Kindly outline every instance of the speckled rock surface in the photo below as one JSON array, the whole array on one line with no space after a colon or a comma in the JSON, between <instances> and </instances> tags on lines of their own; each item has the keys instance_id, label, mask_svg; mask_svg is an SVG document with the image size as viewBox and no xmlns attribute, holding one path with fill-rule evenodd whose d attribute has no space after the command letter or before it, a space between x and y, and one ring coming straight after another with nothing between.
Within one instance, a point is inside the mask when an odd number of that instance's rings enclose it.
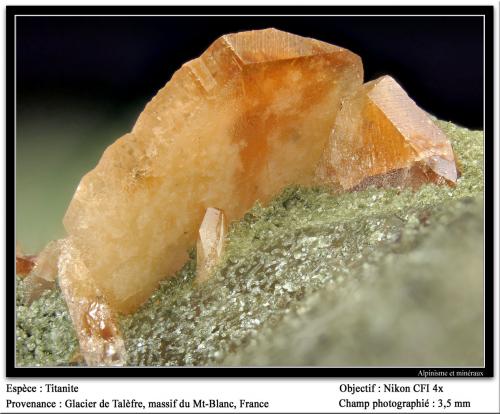
<instances>
[{"instance_id":1,"label":"speckled rock surface","mask_svg":"<svg viewBox=\"0 0 500 414\"><path fill-rule=\"evenodd\" d=\"M47 292L29 306L24 305L24 289L23 282L17 277L16 302L16 362L18 366L55 366L72 364L78 353L78 344L68 311L59 289Z\"/></svg>"},{"instance_id":2,"label":"speckled rock surface","mask_svg":"<svg viewBox=\"0 0 500 414\"><path fill-rule=\"evenodd\" d=\"M426 218L426 227L411 237L413 243L395 249L377 261L367 260L352 270L348 281L340 287L329 284L324 290L310 296L295 307L276 328L267 328L244 350L228 356L222 363L230 365L384 366L483 366L483 353L482 206L482 199L467 198L441 207L434 212L432 218Z\"/></svg>"},{"instance_id":3,"label":"speckled rock surface","mask_svg":"<svg viewBox=\"0 0 500 414\"><path fill-rule=\"evenodd\" d=\"M135 314L122 318L121 324L131 365L447 365L481 364L482 354L482 247L483 137L482 131L469 131L451 124L437 121L451 139L462 173L456 187L427 185L416 191L371 189L334 196L324 189L289 188L266 207L255 205L241 221L231 227L224 257L215 275L203 286L195 286L195 253L176 277L165 282ZM18 340L18 364L43 364L35 350L29 349ZM69 349L67 345L58 344L45 352L45 360L63 364L71 358L57 347ZM31 312L43 305L42 299L18 316L18 327L35 322ZM52 321L48 318L36 343L41 342L48 331L60 329L64 320ZM46 303L54 312L64 310L64 303Z\"/></svg>"}]
</instances>

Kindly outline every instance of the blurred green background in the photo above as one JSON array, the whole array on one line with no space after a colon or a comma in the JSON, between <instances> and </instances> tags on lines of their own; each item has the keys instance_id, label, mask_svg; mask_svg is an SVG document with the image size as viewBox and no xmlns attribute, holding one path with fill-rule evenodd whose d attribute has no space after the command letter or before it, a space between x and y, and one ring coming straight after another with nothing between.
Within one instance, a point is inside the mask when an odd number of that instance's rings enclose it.
<instances>
[{"instance_id":1,"label":"blurred green background","mask_svg":"<svg viewBox=\"0 0 500 414\"><path fill-rule=\"evenodd\" d=\"M94 102L68 97L60 97L43 100L37 97L24 99L18 107L23 109L17 111L16 170L16 237L25 253L37 253L48 241L64 236L63 216L81 177L96 165L104 149L111 143L132 128L134 122L146 102L136 102L132 104L100 101Z\"/></svg>"}]
</instances>

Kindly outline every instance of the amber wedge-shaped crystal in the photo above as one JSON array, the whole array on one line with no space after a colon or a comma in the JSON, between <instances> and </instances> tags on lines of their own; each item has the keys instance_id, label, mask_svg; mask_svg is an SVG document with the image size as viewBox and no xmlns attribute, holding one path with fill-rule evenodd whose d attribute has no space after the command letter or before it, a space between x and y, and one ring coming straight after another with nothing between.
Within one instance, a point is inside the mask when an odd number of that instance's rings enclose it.
<instances>
[{"instance_id":1,"label":"amber wedge-shaped crystal","mask_svg":"<svg viewBox=\"0 0 500 414\"><path fill-rule=\"evenodd\" d=\"M44 280L51 281L55 281L58 273L58 259L60 254L60 250L61 246L64 242L63 240L56 240L48 243L43 250L39 253L35 259L35 265L32 271L32 275Z\"/></svg>"},{"instance_id":2,"label":"amber wedge-shaped crystal","mask_svg":"<svg viewBox=\"0 0 500 414\"><path fill-rule=\"evenodd\" d=\"M33 268L35 264L34 258L30 256L26 256L16 255L16 273L19 277L24 278L28 275L29 275Z\"/></svg>"},{"instance_id":3,"label":"amber wedge-shaped crystal","mask_svg":"<svg viewBox=\"0 0 500 414\"><path fill-rule=\"evenodd\" d=\"M114 311L110 308L103 296L95 285L93 280L89 275L88 269L81 259L80 253L74 246L71 239L65 239L62 245L62 252L59 262L59 285L66 302L73 325L79 341L80 351L85 361L88 366L122 366L126 360L126 352L124 342L119 331Z\"/></svg>"},{"instance_id":4,"label":"amber wedge-shaped crystal","mask_svg":"<svg viewBox=\"0 0 500 414\"><path fill-rule=\"evenodd\" d=\"M220 210L212 208L208 208L206 212L199 230L197 245L197 257L196 282L200 283L205 281L210 277L211 273L219 261L224 249L225 238L227 231L227 225L224 213Z\"/></svg>"},{"instance_id":5,"label":"amber wedge-shaped crystal","mask_svg":"<svg viewBox=\"0 0 500 414\"><path fill-rule=\"evenodd\" d=\"M414 102L394 79L387 75L374 81L366 83L352 96L344 100L329 141L318 169L319 181L339 185L343 190L358 189L371 185L382 186L404 186L415 187L427 182L455 184L457 177L457 170L453 151L449 139L433 122L431 118L421 109Z\"/></svg>"},{"instance_id":6,"label":"amber wedge-shaped crystal","mask_svg":"<svg viewBox=\"0 0 500 414\"><path fill-rule=\"evenodd\" d=\"M28 275L29 275L33 268L35 264L35 256L25 254L19 242L16 241L16 275L23 279Z\"/></svg>"},{"instance_id":7,"label":"amber wedge-shaped crystal","mask_svg":"<svg viewBox=\"0 0 500 414\"><path fill-rule=\"evenodd\" d=\"M34 264L28 276L24 280L24 297L23 299L26 304L30 304L41 296L44 292L53 288L58 274L58 262L62 240L50 241L41 252L37 256L33 258Z\"/></svg>"},{"instance_id":8,"label":"amber wedge-shaped crystal","mask_svg":"<svg viewBox=\"0 0 500 414\"><path fill-rule=\"evenodd\" d=\"M64 224L91 278L113 308L124 313L131 312L148 298L160 280L172 275L186 262L188 249L196 244L199 228L207 207L216 206L224 211L228 222L241 218L257 199L265 204L284 187L291 184L309 184L335 121L341 99L362 85L362 60L350 51L319 41L271 29L226 35L218 39L198 58L183 65L148 104L138 119L132 131L107 148L97 166L81 180L64 219Z\"/></svg>"}]
</instances>

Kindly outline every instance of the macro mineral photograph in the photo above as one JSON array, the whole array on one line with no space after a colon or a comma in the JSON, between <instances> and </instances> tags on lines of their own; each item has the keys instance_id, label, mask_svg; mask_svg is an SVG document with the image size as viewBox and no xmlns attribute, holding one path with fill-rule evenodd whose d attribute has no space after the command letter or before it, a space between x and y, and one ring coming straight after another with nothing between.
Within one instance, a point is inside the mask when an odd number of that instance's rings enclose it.
<instances>
[{"instance_id":1,"label":"macro mineral photograph","mask_svg":"<svg viewBox=\"0 0 500 414\"><path fill-rule=\"evenodd\" d=\"M53 16L17 16L15 30L15 182L15 276L15 324L15 364L16 368L95 367L309 367L352 368L484 367L485 362L484 181L485 126L484 121L484 21L478 16L288 16L272 15Z\"/></svg>"}]
</instances>

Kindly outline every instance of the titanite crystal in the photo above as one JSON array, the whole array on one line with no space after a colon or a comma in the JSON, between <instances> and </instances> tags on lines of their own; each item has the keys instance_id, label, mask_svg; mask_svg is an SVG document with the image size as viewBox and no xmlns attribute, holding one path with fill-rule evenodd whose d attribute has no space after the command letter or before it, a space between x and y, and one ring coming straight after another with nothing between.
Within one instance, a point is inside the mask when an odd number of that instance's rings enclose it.
<instances>
[{"instance_id":1,"label":"titanite crystal","mask_svg":"<svg viewBox=\"0 0 500 414\"><path fill-rule=\"evenodd\" d=\"M29 256L24 256L16 255L16 274L22 278L26 277L32 270L35 264L33 257Z\"/></svg>"},{"instance_id":2,"label":"titanite crystal","mask_svg":"<svg viewBox=\"0 0 500 414\"><path fill-rule=\"evenodd\" d=\"M35 264L35 257L24 253L20 243L16 240L16 275L22 278L26 277L32 270Z\"/></svg>"},{"instance_id":3,"label":"titanite crystal","mask_svg":"<svg viewBox=\"0 0 500 414\"><path fill-rule=\"evenodd\" d=\"M32 271L32 275L38 278L43 279L47 281L55 281L58 273L58 261L60 253L61 244L64 243L62 240L50 241L41 252L37 256L35 260L35 265Z\"/></svg>"},{"instance_id":4,"label":"titanite crystal","mask_svg":"<svg viewBox=\"0 0 500 414\"><path fill-rule=\"evenodd\" d=\"M125 345L118 328L114 312L109 306L92 279L89 275L88 269L81 259L80 253L70 240L65 240L62 245L62 251L59 261L59 285L66 302L79 342L81 353L88 366L122 366L126 360Z\"/></svg>"},{"instance_id":5,"label":"titanite crystal","mask_svg":"<svg viewBox=\"0 0 500 414\"><path fill-rule=\"evenodd\" d=\"M226 233L227 233L227 225L224 213L220 210L212 208L208 208L206 212L199 230L197 245L197 257L196 282L202 282L208 279L212 271L218 262L223 252Z\"/></svg>"},{"instance_id":6,"label":"titanite crystal","mask_svg":"<svg viewBox=\"0 0 500 414\"><path fill-rule=\"evenodd\" d=\"M449 139L433 122L427 114L415 104L395 80L387 75L366 84L353 95L344 100L329 141L318 169L319 180L339 184L344 189L360 188L369 185L408 186L416 186L426 182L445 183L454 184L457 179L457 170L453 151Z\"/></svg>"},{"instance_id":7,"label":"titanite crystal","mask_svg":"<svg viewBox=\"0 0 500 414\"><path fill-rule=\"evenodd\" d=\"M49 242L41 252L36 256L32 257L33 264L24 280L24 304L30 304L41 296L46 291L51 289L55 286L55 282L58 272L58 260L60 252L61 240L58 240Z\"/></svg>"},{"instance_id":8,"label":"titanite crystal","mask_svg":"<svg viewBox=\"0 0 500 414\"><path fill-rule=\"evenodd\" d=\"M107 148L97 166L81 180L64 219L70 242L88 271L88 276L113 308L124 313L132 311L148 298L160 280L171 275L185 263L188 249L196 243L198 230L206 209L213 205L223 210L228 222L240 218L256 200L266 203L285 186L292 184L310 184L313 180L315 168L334 123L341 98L362 85L362 60L350 51L325 43L272 29L227 35L219 38L198 58L183 65L148 104L138 119L132 131ZM65 254L66 260L73 260L71 254Z\"/></svg>"}]
</instances>

